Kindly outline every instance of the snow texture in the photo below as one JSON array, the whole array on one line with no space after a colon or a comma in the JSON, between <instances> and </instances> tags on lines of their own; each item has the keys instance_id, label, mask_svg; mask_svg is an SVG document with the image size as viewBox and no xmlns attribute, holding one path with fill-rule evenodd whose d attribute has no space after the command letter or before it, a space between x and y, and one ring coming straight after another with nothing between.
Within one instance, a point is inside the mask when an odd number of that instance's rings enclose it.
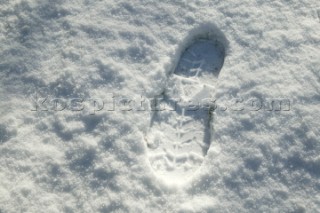
<instances>
[{"instance_id":1,"label":"snow texture","mask_svg":"<svg viewBox=\"0 0 320 213\"><path fill-rule=\"evenodd\" d=\"M320 5L318 0L243 1L227 0L156 1L146 0L125 1L121 0L96 1L80 0L63 1L58 0L0 0L0 213L29 212L64 213L81 212L191 212L319 212L320 206L320 57ZM215 86L214 96L220 104L211 121L212 127L211 143L200 167L186 185L173 184L169 185L160 179L150 166L147 147L144 137L150 126L152 115L150 110L131 109L128 99L141 100L142 108L148 108L150 99L162 93L184 50L191 45L195 38L204 37L213 33L221 40L226 51L224 63ZM277 99L290 100L290 107L280 110L266 104L259 110L253 110L248 103L250 99L267 101ZM84 99L83 108L67 102L75 98ZM236 101L227 110L223 106L230 101ZM104 108L99 100L105 100ZM68 103L65 109L62 100Z\"/></svg>"}]
</instances>

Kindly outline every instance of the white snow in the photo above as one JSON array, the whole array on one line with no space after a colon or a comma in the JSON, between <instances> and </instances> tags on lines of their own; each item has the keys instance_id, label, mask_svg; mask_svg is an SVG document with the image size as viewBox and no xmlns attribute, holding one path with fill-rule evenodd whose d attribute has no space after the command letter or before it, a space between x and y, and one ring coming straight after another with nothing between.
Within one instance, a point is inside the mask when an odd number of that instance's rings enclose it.
<instances>
[{"instance_id":1,"label":"white snow","mask_svg":"<svg viewBox=\"0 0 320 213\"><path fill-rule=\"evenodd\" d=\"M206 212L318 212L320 208L320 71L320 5L317 0L287 1L237 1L233 0L217 1L202 0L182 1L153 1L149 0L131 1L114 0L102 1L74 0L70 1L52 0L32 0L26 1L10 0L0 0L0 209L0 213L29 212ZM149 128L151 116L148 100L160 94L170 75L176 66L183 51L194 38L208 32L227 37L224 44L227 51L224 64L214 91L220 108L216 110L212 122L212 142L201 166L188 183L182 186L167 185L153 171L148 160L144 134ZM290 99L290 111L276 111L263 107L257 111L251 110L249 99L262 100L285 99ZM61 111L54 111L54 101L57 97L60 103L76 98L83 98L84 111L76 111L69 107ZM144 102L145 111L129 110L125 98ZM47 97L45 104L35 112L35 99L40 102ZM244 100L223 110L224 106L240 99ZM101 109L101 100L105 100L105 107ZM113 100L116 107L112 109Z\"/></svg>"}]
</instances>

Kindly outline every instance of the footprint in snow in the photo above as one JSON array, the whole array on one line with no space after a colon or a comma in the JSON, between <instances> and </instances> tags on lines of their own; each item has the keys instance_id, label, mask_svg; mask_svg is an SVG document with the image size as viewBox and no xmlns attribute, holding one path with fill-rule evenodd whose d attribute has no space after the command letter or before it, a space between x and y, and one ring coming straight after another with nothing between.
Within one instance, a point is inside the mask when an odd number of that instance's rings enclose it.
<instances>
[{"instance_id":1,"label":"footprint in snow","mask_svg":"<svg viewBox=\"0 0 320 213\"><path fill-rule=\"evenodd\" d=\"M205 39L196 39L182 54L179 62L173 73L169 76L166 87L161 95L152 101L153 116L151 120L150 128L145 137L151 167L156 174L167 182L176 184L183 183L190 178L201 165L211 143L212 115L214 105L215 87L218 81L219 74L224 62L225 52L225 48L221 41L215 38L207 38Z\"/></svg>"}]
</instances>

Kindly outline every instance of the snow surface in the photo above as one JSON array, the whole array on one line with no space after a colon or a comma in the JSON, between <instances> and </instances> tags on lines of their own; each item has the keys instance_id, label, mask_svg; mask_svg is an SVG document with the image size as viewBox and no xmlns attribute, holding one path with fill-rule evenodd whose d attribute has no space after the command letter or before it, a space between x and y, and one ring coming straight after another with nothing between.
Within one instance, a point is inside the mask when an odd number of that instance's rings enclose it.
<instances>
[{"instance_id":1,"label":"snow surface","mask_svg":"<svg viewBox=\"0 0 320 213\"><path fill-rule=\"evenodd\" d=\"M320 71L320 4L318 0L244 1L227 0L223 1L192 0L187 2L179 0L167 1L130 1L114 0L102 1L74 0L70 1L48 0L17 1L0 0L0 116L0 213L23 212L192 212L320 212ZM226 56L216 87L216 96L220 101L240 98L244 100L285 98L290 100L290 111L278 111L265 108L259 111L247 110L216 110L212 122L213 132L211 144L203 163L190 182L182 187L167 185L158 178L149 166L144 135L150 125L151 111L127 110L124 103L112 110L112 95L123 98L119 103L125 102L125 98L148 99L160 94L170 74L176 66L183 51L194 38L211 32L225 37ZM57 111L47 102L48 107L35 108L35 103L42 102L44 97L68 100L72 98L85 98L85 108L81 112L68 109ZM109 101L102 110L101 103L91 99Z\"/></svg>"}]
</instances>

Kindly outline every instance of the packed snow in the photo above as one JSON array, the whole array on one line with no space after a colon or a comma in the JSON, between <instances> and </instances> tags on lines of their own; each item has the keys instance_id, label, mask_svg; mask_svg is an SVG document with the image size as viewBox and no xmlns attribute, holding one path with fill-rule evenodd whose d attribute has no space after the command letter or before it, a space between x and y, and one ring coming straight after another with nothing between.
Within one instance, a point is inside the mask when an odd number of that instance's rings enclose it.
<instances>
[{"instance_id":1,"label":"packed snow","mask_svg":"<svg viewBox=\"0 0 320 213\"><path fill-rule=\"evenodd\" d=\"M79 0L63 1L59 0L0 0L0 190L0 213L33 212L59 213L86 212L182 212L319 212L320 202L320 4L317 0L244 1L226 0L157 1L145 0L124 1L120 0L97 1ZM211 132L209 144L187 182L180 184L180 178L172 182L166 180L181 176L169 172L159 175L151 160L152 151L146 140L153 131L152 119L155 113L151 108L152 99L162 94L170 85L170 81L186 51L195 41L212 34L212 40L219 41L225 51L223 65L211 85L208 77L202 81L215 89L205 91L204 97L214 97L216 105L207 126L195 125L190 132L199 130Z\"/></svg>"}]
</instances>

